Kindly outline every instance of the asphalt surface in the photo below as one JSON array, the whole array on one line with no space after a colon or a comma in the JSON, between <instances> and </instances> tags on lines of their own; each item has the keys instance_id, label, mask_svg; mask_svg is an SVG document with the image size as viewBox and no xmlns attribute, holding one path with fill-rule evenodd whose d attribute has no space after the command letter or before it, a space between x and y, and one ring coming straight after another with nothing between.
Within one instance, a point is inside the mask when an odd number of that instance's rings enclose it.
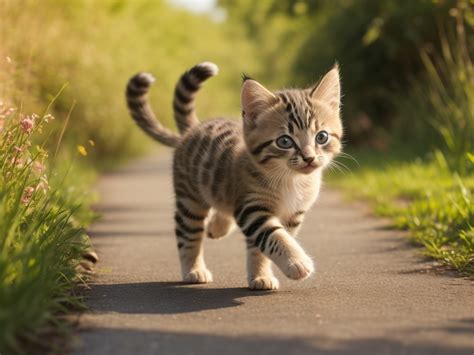
<instances>
[{"instance_id":1,"label":"asphalt surface","mask_svg":"<svg viewBox=\"0 0 474 355\"><path fill-rule=\"evenodd\" d=\"M214 277L214 283L203 285L184 285L180 283L179 261L173 229L173 208L170 151L140 160L115 173L104 176L98 185L103 200L98 208L104 217L90 229L93 241L101 259L97 266L96 282L88 293L90 310L82 315L73 354L351 354L474 354L474 290L472 281L439 271L420 257L419 250L409 246L401 233L387 229L387 222L373 217L365 205L346 202L339 193L324 187L320 198L307 217L299 237L305 249L316 260L316 274L306 281L290 281L277 271L281 284L281 289L270 293L246 290L245 247L243 236L237 232L221 240L206 240L205 247L206 262Z\"/></svg>"}]
</instances>

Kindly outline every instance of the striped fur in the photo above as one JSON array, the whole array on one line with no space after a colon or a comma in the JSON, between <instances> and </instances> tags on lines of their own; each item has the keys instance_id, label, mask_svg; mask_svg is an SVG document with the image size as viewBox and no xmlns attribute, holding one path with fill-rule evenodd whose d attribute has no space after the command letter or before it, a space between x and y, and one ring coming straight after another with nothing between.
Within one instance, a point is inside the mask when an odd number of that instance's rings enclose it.
<instances>
[{"instance_id":1,"label":"striped fur","mask_svg":"<svg viewBox=\"0 0 474 355\"><path fill-rule=\"evenodd\" d=\"M196 94L202 86L202 83L210 77L218 74L218 67L213 63L205 62L197 65L184 73L179 80L175 88L173 104L174 114L178 129L181 134L191 127L196 126L199 122L195 110L195 104L194 102Z\"/></svg>"},{"instance_id":2,"label":"striped fur","mask_svg":"<svg viewBox=\"0 0 474 355\"><path fill-rule=\"evenodd\" d=\"M156 140L165 145L172 147L177 147L180 142L180 136L161 125L155 116L148 102L147 96L149 88L155 80L151 74L147 73L139 73L129 80L126 90L126 96L128 107L132 117L138 125L149 135ZM183 74L177 84L175 90L175 94L173 103L174 115L179 132L182 134L189 128L199 123L195 110L194 99L203 82L212 76L217 75L219 69L214 63L204 62L195 66Z\"/></svg>"},{"instance_id":3,"label":"striped fur","mask_svg":"<svg viewBox=\"0 0 474 355\"><path fill-rule=\"evenodd\" d=\"M126 98L128 107L131 115L139 127L141 127L149 136L163 144L172 147L177 147L180 142L180 137L170 130L161 125L159 121L156 118L148 102L147 97L148 91L150 87L155 80L151 74L145 73L138 73L129 80L126 90Z\"/></svg>"},{"instance_id":4,"label":"striped fur","mask_svg":"<svg viewBox=\"0 0 474 355\"><path fill-rule=\"evenodd\" d=\"M204 262L202 241L205 236L216 239L227 235L235 224L239 227L246 239L248 277L249 287L253 289L276 289L280 285L271 270L271 262L275 263L288 278L302 279L310 275L314 269L312 261L295 239L306 212L315 201L318 195L323 170L328 166L341 149L342 126L339 116L339 77L337 68L330 71L316 87L305 90L288 90L272 93L248 77L242 86L243 125L237 121L219 119L198 123L194 111L193 99L198 86L186 88L187 99L183 100L184 89L183 79L197 83L196 66L181 77L174 104L185 104L188 110L183 115L181 110L176 117L182 136L176 136L173 164L173 180L176 199L176 235L183 276L185 282L204 283L212 281L212 276ZM132 79L132 102L147 102L138 94L147 92ZM146 115L139 104L140 110L130 110L141 127L154 126L141 123ZM289 148L282 149L277 140L283 135L290 137L294 144ZM323 131L328 140L318 144L316 138ZM165 129L160 128L158 141L163 141L162 135ZM208 71L205 78L212 74Z\"/></svg>"}]
</instances>

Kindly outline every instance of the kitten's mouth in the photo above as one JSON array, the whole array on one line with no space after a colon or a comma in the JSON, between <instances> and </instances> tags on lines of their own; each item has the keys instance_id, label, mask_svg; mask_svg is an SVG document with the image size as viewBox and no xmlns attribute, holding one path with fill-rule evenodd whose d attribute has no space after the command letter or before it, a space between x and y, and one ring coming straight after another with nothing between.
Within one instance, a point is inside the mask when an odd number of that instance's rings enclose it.
<instances>
[{"instance_id":1,"label":"kitten's mouth","mask_svg":"<svg viewBox=\"0 0 474 355\"><path fill-rule=\"evenodd\" d=\"M311 173L319 167L318 165L308 164L306 165L301 167L297 169L297 171L305 174L309 174Z\"/></svg>"}]
</instances>

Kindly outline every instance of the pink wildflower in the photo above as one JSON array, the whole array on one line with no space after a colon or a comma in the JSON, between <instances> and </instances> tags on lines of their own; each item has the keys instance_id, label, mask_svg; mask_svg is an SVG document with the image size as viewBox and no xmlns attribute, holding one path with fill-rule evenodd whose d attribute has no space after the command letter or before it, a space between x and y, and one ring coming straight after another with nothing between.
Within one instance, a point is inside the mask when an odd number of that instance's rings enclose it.
<instances>
[{"instance_id":1,"label":"pink wildflower","mask_svg":"<svg viewBox=\"0 0 474 355\"><path fill-rule=\"evenodd\" d=\"M25 118L21 120L20 124L23 131L28 134L31 134L32 131L34 126L34 116L32 117L26 116Z\"/></svg>"}]
</instances>

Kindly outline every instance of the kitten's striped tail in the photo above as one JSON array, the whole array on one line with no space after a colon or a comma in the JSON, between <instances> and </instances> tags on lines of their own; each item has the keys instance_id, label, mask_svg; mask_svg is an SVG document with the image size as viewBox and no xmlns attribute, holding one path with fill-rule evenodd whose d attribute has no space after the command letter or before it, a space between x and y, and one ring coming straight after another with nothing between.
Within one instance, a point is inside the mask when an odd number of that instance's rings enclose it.
<instances>
[{"instance_id":1,"label":"kitten's striped tail","mask_svg":"<svg viewBox=\"0 0 474 355\"><path fill-rule=\"evenodd\" d=\"M177 147L180 142L181 138L180 136L163 126L156 118L148 102L148 92L150 87L155 80L151 74L147 73L138 73L129 80L126 90L126 98L128 107L132 117L135 121L149 136L163 144L172 147Z\"/></svg>"},{"instance_id":2,"label":"kitten's striped tail","mask_svg":"<svg viewBox=\"0 0 474 355\"><path fill-rule=\"evenodd\" d=\"M189 128L199 123L199 121L195 111L195 105L194 101L197 93L201 87L203 82L210 77L218 74L218 68L216 64L209 62L204 62L194 66L183 74L177 84L175 89L173 105L175 119L180 133L182 134Z\"/></svg>"}]
</instances>

